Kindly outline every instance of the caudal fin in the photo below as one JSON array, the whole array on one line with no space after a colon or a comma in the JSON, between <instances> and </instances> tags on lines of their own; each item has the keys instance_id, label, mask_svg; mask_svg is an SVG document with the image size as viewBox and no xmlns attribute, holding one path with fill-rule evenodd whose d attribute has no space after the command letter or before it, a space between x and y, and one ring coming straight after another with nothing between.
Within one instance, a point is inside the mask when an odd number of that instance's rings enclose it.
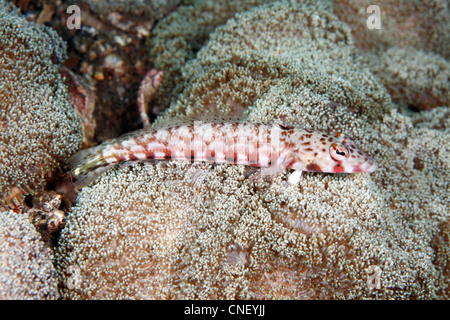
<instances>
[{"instance_id":1,"label":"caudal fin","mask_svg":"<svg viewBox=\"0 0 450 320\"><path fill-rule=\"evenodd\" d=\"M79 189L87 185L96 179L100 175L111 167L112 165L108 164L104 158L102 151L105 145L100 145L95 147L84 149L76 153L68 159L67 163L69 164L73 179L74 179L74 184L77 189Z\"/></svg>"}]
</instances>

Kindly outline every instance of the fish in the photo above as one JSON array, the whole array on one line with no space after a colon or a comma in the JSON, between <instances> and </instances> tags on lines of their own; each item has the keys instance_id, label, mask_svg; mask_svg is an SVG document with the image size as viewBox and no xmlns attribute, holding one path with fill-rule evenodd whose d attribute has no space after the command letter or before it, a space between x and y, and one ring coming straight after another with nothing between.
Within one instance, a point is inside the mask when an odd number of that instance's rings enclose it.
<instances>
[{"instance_id":1,"label":"fish","mask_svg":"<svg viewBox=\"0 0 450 320\"><path fill-rule=\"evenodd\" d=\"M164 128L147 129L101 145L81 150L69 158L68 162L75 186L81 188L115 165L136 161L159 160L182 160L220 164L242 165L260 168L266 172L273 172L273 168L295 170L288 182L297 183L302 172L345 173L372 173L378 168L377 162L357 147L350 137L342 133L333 134L279 124L231 123L194 121L193 123Z\"/></svg>"}]
</instances>

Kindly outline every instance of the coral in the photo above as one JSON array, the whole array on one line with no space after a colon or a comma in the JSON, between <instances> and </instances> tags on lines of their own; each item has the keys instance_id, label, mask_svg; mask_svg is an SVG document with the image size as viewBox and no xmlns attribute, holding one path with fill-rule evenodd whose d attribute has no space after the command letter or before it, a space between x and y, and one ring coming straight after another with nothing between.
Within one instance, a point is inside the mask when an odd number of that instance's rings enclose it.
<instances>
[{"instance_id":1,"label":"coral","mask_svg":"<svg viewBox=\"0 0 450 320\"><path fill-rule=\"evenodd\" d=\"M435 238L433 239L432 246L436 253L436 257L434 263L437 267L437 268L441 269L442 281L445 284L440 288L442 291L440 296L449 297L450 295L450 220L448 220L440 226L440 232L436 234Z\"/></svg>"},{"instance_id":2,"label":"coral","mask_svg":"<svg viewBox=\"0 0 450 320\"><path fill-rule=\"evenodd\" d=\"M423 109L428 110L438 106L446 106L450 105L450 83L449 79L450 69L450 63L440 55L429 53L409 47L405 48L391 47L377 58L373 57L369 61L371 68L388 90L393 100L402 105L407 106L412 106L418 109Z\"/></svg>"},{"instance_id":3,"label":"coral","mask_svg":"<svg viewBox=\"0 0 450 320\"><path fill-rule=\"evenodd\" d=\"M344 1L333 1L335 14L350 26L355 40L356 46L364 50L379 50L383 51L387 47L393 46L406 47L410 46L420 50L422 49L440 54L446 58L450 58L450 17L448 5L448 1L444 0L435 0L431 1L427 0L404 0L400 1L396 0L384 0L375 2L367 0L346 0ZM380 8L381 14L381 29L368 29L366 22L370 14L366 13L367 7L375 4Z\"/></svg>"},{"instance_id":4,"label":"coral","mask_svg":"<svg viewBox=\"0 0 450 320\"><path fill-rule=\"evenodd\" d=\"M222 114L240 116L245 112L249 119L258 122L270 122L274 117L287 118L287 122L296 123L304 127L320 130L346 130L337 119L359 116L376 118L387 111L391 101L388 94L369 70L353 44L353 39L348 27L327 11L322 11L320 6L285 4L281 3L254 8L250 13L238 14L236 19L230 19L226 25L218 28L207 43L197 54L197 58L188 63L183 67L177 90L181 93L163 116L157 121L166 121L167 117L175 117ZM266 99L278 104L277 114L267 114L268 110L259 110L266 105ZM315 116L322 112L320 121L329 123L318 124Z\"/></svg>"},{"instance_id":5,"label":"coral","mask_svg":"<svg viewBox=\"0 0 450 320\"><path fill-rule=\"evenodd\" d=\"M445 240L447 236L450 138L445 121L436 121L434 126L421 124L420 120L398 113L387 92L356 49L350 29L328 10L296 4L290 1L258 7L237 15L212 33L209 41L181 71L179 93L169 109L158 117L158 122L170 125L178 117L200 118L218 113L235 115L256 122L282 121L317 130L341 130L351 136L380 163L380 168L372 174L341 175L304 173L296 186L286 185L287 171L269 179L249 179L252 170L239 166L161 162L157 164L137 164L108 171L89 187L83 188L62 232L55 259L60 281L60 293L63 298L151 298L192 298L337 299L377 298L404 299L448 298L448 271ZM379 289L370 287L373 267L381 271ZM448 113L448 108L433 109L436 115Z\"/></svg>"},{"instance_id":6,"label":"coral","mask_svg":"<svg viewBox=\"0 0 450 320\"><path fill-rule=\"evenodd\" d=\"M194 58L196 52L208 41L209 35L218 26L222 24L239 12L243 12L256 6L269 2L265 0L219 0L212 3L207 0L197 0L188 5L180 6L177 10L164 19L160 21L156 27L152 30L152 37L149 37L148 44L155 68L164 71L165 77L156 102L160 109L167 107L174 95L173 91L177 85L182 66L188 61Z\"/></svg>"},{"instance_id":7,"label":"coral","mask_svg":"<svg viewBox=\"0 0 450 320\"><path fill-rule=\"evenodd\" d=\"M447 105L446 107L438 107L433 109L429 111L415 112L411 114L412 120L415 126L423 128L426 128L438 130L448 130L450 127L450 109Z\"/></svg>"},{"instance_id":8,"label":"coral","mask_svg":"<svg viewBox=\"0 0 450 320\"><path fill-rule=\"evenodd\" d=\"M44 247L39 235L24 215L17 214L12 211L0 212L0 300L13 299L54 299L58 298L56 273L52 263L52 255L50 249Z\"/></svg>"},{"instance_id":9,"label":"coral","mask_svg":"<svg viewBox=\"0 0 450 320\"><path fill-rule=\"evenodd\" d=\"M437 158L424 158L422 151L429 145L442 146L448 138L426 131L421 134L415 133L413 140L400 156L391 155L392 167L368 177L363 175L343 176L304 174L299 187L285 188L286 173L269 182L248 180L246 168L239 166L218 166L214 169L209 165L180 163L140 164L112 170L101 177L98 183L83 190L63 232L56 262L62 281L61 295L65 298L186 298L309 298L313 299L378 297L383 298L435 298L441 285L439 272L433 264L434 255L430 245L431 236L438 230L437 222L446 216L445 181L440 182L434 177L448 170L442 162L446 150ZM394 114L385 118L384 143L379 152L390 155L389 137L402 126L405 137L412 133L407 118ZM383 273L381 281L383 290L371 291L366 286L367 277L366 270L372 265L381 266ZM409 153L421 158L423 167L417 168ZM77 270L77 286L73 288L73 272L67 270ZM399 150L400 143L393 141ZM397 184L406 189L396 189ZM419 189L422 197L416 196Z\"/></svg>"},{"instance_id":10,"label":"coral","mask_svg":"<svg viewBox=\"0 0 450 320\"><path fill-rule=\"evenodd\" d=\"M0 164L0 192L3 196L9 194L15 186L26 191L35 185L43 182L44 176L56 168L79 147L81 140L81 126L74 109L70 103L68 92L58 69L59 65L65 58L65 45L55 32L49 29L27 21L11 6L2 0L0 4L0 79L0 125L1 129L0 142L1 159Z\"/></svg>"}]
</instances>

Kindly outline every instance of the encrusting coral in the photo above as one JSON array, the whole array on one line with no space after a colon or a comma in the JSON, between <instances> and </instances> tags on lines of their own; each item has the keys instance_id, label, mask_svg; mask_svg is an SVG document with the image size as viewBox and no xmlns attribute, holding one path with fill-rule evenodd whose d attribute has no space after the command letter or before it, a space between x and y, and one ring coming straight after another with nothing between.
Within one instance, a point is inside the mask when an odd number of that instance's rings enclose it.
<instances>
[{"instance_id":1,"label":"encrusting coral","mask_svg":"<svg viewBox=\"0 0 450 320\"><path fill-rule=\"evenodd\" d=\"M449 79L450 71L450 63L440 55L415 49L411 47L405 48L392 47L378 57L374 56L369 61L371 68L388 90L393 100L403 106L411 106L417 109L423 109L428 110L439 106L450 105L450 83Z\"/></svg>"},{"instance_id":2,"label":"encrusting coral","mask_svg":"<svg viewBox=\"0 0 450 320\"><path fill-rule=\"evenodd\" d=\"M427 110L440 106L449 104L450 99L448 75L449 71L449 65L448 61L450 49L450 14L447 1L443 0L423 1L424 0L404 1L381 0L374 3L367 0L348 0L344 1L334 1L333 12L350 27L355 40L355 46L359 48L375 75L379 76L382 84L386 86L394 101L402 106L412 107ZM379 9L379 29L372 29L367 26L375 11L369 9L372 4Z\"/></svg>"},{"instance_id":3,"label":"encrusting coral","mask_svg":"<svg viewBox=\"0 0 450 320\"><path fill-rule=\"evenodd\" d=\"M380 0L375 2L368 0L340 0L333 2L333 11L339 19L347 23L352 30L356 46L363 50L385 51L386 47L395 46L404 48L411 47L421 50L430 51L441 55L446 58L450 58L450 14L447 0ZM380 29L371 29L367 28L368 17L373 15L375 11L367 10L371 5L376 5L380 10Z\"/></svg>"},{"instance_id":4,"label":"encrusting coral","mask_svg":"<svg viewBox=\"0 0 450 320\"><path fill-rule=\"evenodd\" d=\"M52 263L52 255L49 248L44 247L40 236L32 225L27 219L25 215L18 214L12 211L0 212L0 300L15 299L54 299L58 298L56 273Z\"/></svg>"},{"instance_id":5,"label":"encrusting coral","mask_svg":"<svg viewBox=\"0 0 450 320\"><path fill-rule=\"evenodd\" d=\"M43 182L45 175L56 168L79 147L82 138L81 125L70 102L68 92L58 69L59 65L65 58L65 44L53 30L28 21L6 1L0 0L0 125L1 129L0 140L0 197L6 197L20 189L27 191Z\"/></svg>"},{"instance_id":6,"label":"encrusting coral","mask_svg":"<svg viewBox=\"0 0 450 320\"><path fill-rule=\"evenodd\" d=\"M151 56L156 69L163 70L165 75L162 88L160 88L156 104L161 109L166 107L176 95L175 88L179 82L178 79L181 73L181 69L186 62L194 58L196 53L208 40L209 36L217 26L221 25L237 13L246 11L259 5L270 2L266 0L216 0L213 4L208 0L194 0L188 5L180 6L178 10L159 22L152 31L152 37L148 38L148 45L151 49Z\"/></svg>"},{"instance_id":7,"label":"encrusting coral","mask_svg":"<svg viewBox=\"0 0 450 320\"><path fill-rule=\"evenodd\" d=\"M278 99L278 118L287 116L283 111L295 109L310 108L302 117L287 120L291 122L303 119L304 123L299 124L310 129L313 122L316 130L346 129L339 126L339 122L324 127L318 126L316 119L307 119L312 114L317 114L317 104L329 111L322 116L335 115L336 109L343 109L345 114L353 114L378 117L386 111L390 102L390 97L366 66L360 65L364 62L353 45L353 40L349 28L328 11L320 10L321 6L302 5L300 11L293 6L294 14L289 9L289 5L278 4L263 6L252 10L252 16L246 13L238 15L239 19L232 19L223 27L219 27L211 37L207 45L198 52L197 58L183 67L177 90L181 93L165 114L156 121L164 121L167 116L173 117L222 114L235 116L240 115L250 106L249 114L255 114L260 105L259 99L265 95L269 99ZM305 101L299 106L295 103L282 107L290 94ZM262 113L258 121L269 122L273 120L275 114L266 114L267 119L263 119ZM275 11L268 15L272 7Z\"/></svg>"},{"instance_id":8,"label":"encrusting coral","mask_svg":"<svg viewBox=\"0 0 450 320\"><path fill-rule=\"evenodd\" d=\"M355 298L448 298L448 239L449 135L446 121L431 126L397 112L387 91L373 74L356 49L349 28L328 10L281 1L238 14L210 36L210 41L198 52L197 57L182 68L178 98L156 121L167 124L182 117L197 118L217 114L236 115L254 122L280 121L318 130L343 131L351 136L380 163L380 168L372 174L341 175L304 173L298 185L286 185L287 171L266 180L249 177L252 171L242 166L161 162L157 164L137 164L108 171L89 187L83 188L62 232L54 260L60 279L60 293L63 298L162 298L206 299L217 298L312 299ZM373 288L372 268L381 270L379 288ZM436 114L445 114L449 108L436 108Z\"/></svg>"}]
</instances>

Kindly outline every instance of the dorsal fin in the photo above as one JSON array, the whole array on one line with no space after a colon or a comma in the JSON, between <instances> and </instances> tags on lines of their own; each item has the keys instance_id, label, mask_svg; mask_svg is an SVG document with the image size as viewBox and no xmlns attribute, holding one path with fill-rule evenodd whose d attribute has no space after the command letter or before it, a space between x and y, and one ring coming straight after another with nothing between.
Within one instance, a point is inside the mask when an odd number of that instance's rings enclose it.
<instances>
[{"instance_id":1,"label":"dorsal fin","mask_svg":"<svg viewBox=\"0 0 450 320\"><path fill-rule=\"evenodd\" d=\"M239 117L231 115L219 114L213 115L206 114L202 115L192 115L182 116L174 118L166 118L163 116L159 118L158 117L151 127L154 130L186 125L190 125L197 121L201 121L204 123L243 123L241 122L247 123L248 121L246 117L242 117L242 115Z\"/></svg>"}]
</instances>

